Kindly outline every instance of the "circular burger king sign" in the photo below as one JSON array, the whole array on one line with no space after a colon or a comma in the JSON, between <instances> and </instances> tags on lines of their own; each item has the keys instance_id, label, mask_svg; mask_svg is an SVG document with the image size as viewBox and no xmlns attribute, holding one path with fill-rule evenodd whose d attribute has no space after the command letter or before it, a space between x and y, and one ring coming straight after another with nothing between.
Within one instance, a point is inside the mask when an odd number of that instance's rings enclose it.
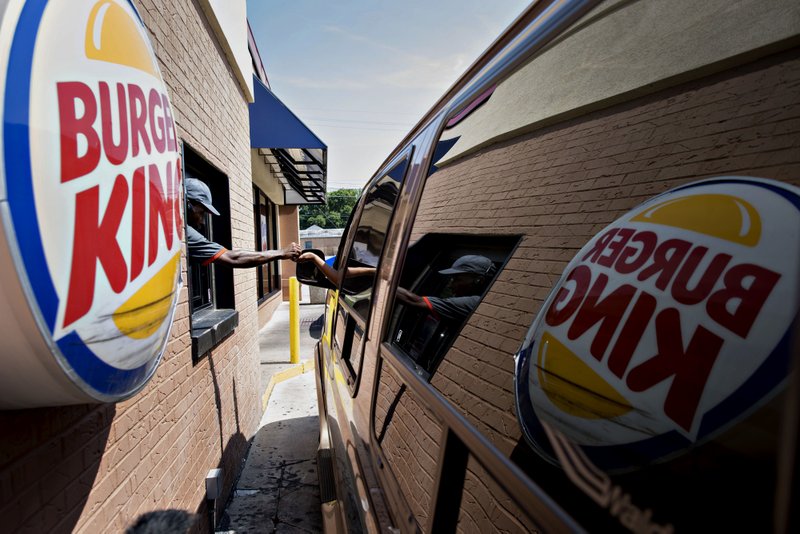
<instances>
[{"instance_id":1,"label":"circular burger king sign","mask_svg":"<svg viewBox=\"0 0 800 534\"><path fill-rule=\"evenodd\" d=\"M790 336L797 311L800 258L800 189L779 182L747 177L722 177L682 186L654 198L612 223L586 244L570 262L531 327L517 359L517 408L523 431L532 447L550 460L554 457L544 426L553 427L582 449L596 465L606 469L630 469L679 453L736 423L780 392L789 372Z\"/></svg>"},{"instance_id":2,"label":"circular burger king sign","mask_svg":"<svg viewBox=\"0 0 800 534\"><path fill-rule=\"evenodd\" d=\"M58 403L85 400L118 401L140 390L155 371L168 339L180 281L180 256L183 227L180 192L182 175L180 151L171 104L145 27L132 3L124 0L10 1L2 22L2 167L2 227L18 281L48 353L68 379L63 402L53 390L41 393L52 401L39 401L34 394L25 396L22 404ZM37 380L36 365L22 361L14 364L27 376L8 377L8 381ZM34 339L31 353L15 357L41 360L40 342ZM53 375L53 362L39 361L43 374ZM4 288L14 285L13 275L3 277ZM41 383L65 384L58 376ZM14 405L15 400L3 398L3 404Z\"/></svg>"}]
</instances>

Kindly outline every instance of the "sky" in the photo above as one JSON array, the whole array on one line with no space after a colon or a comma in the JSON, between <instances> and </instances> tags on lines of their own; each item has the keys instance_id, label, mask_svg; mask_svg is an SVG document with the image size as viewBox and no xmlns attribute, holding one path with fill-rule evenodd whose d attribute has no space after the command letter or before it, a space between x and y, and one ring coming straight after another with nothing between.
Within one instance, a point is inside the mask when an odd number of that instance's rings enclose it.
<instances>
[{"instance_id":1,"label":"sky","mask_svg":"<svg viewBox=\"0 0 800 534\"><path fill-rule=\"evenodd\" d=\"M530 0L332 0L247 0L248 16L272 90L328 147L328 189L361 188L400 141L467 68L524 9Z\"/></svg>"}]
</instances>

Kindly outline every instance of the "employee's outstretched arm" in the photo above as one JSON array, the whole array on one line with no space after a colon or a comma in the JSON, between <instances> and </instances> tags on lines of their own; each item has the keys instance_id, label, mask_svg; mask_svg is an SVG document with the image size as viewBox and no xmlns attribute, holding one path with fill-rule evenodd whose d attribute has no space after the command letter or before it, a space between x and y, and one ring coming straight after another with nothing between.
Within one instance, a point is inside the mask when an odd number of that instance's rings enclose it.
<instances>
[{"instance_id":1,"label":"employee's outstretched arm","mask_svg":"<svg viewBox=\"0 0 800 534\"><path fill-rule=\"evenodd\" d=\"M257 251L239 250L235 249L226 251L215 260L215 263L223 264L235 268L243 268L256 267L272 261L286 259L295 259L299 254L301 249L296 243L292 243L290 246L279 250Z\"/></svg>"}]
</instances>

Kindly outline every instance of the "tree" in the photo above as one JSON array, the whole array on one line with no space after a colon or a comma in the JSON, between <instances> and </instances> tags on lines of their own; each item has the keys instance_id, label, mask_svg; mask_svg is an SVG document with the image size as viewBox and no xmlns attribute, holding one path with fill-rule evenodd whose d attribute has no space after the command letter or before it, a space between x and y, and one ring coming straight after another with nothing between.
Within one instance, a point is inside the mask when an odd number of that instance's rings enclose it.
<instances>
[{"instance_id":1,"label":"tree","mask_svg":"<svg viewBox=\"0 0 800 534\"><path fill-rule=\"evenodd\" d=\"M353 208L360 194L360 190L356 189L341 189L327 193L327 204L307 205L302 205L299 211L300 225L300 229L303 230L313 225L328 229L339 228L343 228L346 223Z\"/></svg>"}]
</instances>

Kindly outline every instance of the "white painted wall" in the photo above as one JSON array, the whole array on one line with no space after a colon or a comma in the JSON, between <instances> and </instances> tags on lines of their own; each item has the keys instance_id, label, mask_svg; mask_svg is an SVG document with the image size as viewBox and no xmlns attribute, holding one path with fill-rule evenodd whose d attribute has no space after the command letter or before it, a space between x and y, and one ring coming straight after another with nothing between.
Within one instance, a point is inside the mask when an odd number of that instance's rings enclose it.
<instances>
[{"instance_id":1,"label":"white painted wall","mask_svg":"<svg viewBox=\"0 0 800 534\"><path fill-rule=\"evenodd\" d=\"M253 72L251 59L248 48L248 37L246 11L246 0L199 0L214 30L247 99L251 104L254 100L253 83L252 76Z\"/></svg>"}]
</instances>

